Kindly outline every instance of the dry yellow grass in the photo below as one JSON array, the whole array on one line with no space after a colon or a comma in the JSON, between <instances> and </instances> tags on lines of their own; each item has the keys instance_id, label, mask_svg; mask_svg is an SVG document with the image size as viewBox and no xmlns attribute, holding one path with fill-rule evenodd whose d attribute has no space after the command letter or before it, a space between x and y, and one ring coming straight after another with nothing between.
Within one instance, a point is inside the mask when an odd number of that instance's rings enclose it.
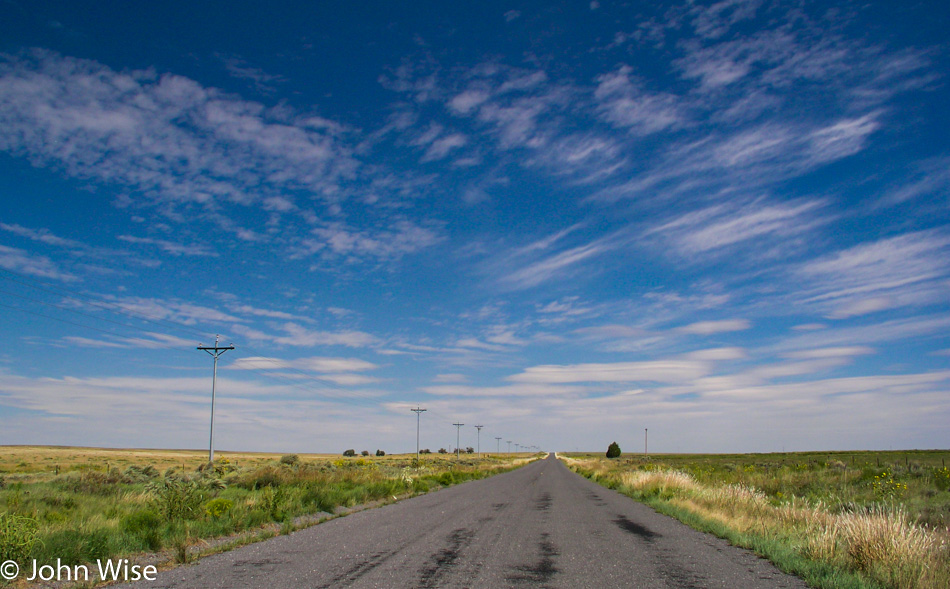
<instances>
[{"instance_id":1,"label":"dry yellow grass","mask_svg":"<svg viewBox=\"0 0 950 589\"><path fill-rule=\"evenodd\" d=\"M801 553L811 559L839 563L850 569L859 571L890 587L913 589L944 589L950 579L950 556L947 532L929 529L911 522L903 508L882 506L872 510L853 513L830 513L822 504L810 505L795 501L776 506L761 491L746 485L704 486L686 473L673 470L659 471L630 471L619 474L620 484L636 496L655 496L681 508L742 533L750 533L773 537L783 536L798 544ZM595 466L596 461L574 461L576 465L588 464Z\"/></svg>"}]
</instances>

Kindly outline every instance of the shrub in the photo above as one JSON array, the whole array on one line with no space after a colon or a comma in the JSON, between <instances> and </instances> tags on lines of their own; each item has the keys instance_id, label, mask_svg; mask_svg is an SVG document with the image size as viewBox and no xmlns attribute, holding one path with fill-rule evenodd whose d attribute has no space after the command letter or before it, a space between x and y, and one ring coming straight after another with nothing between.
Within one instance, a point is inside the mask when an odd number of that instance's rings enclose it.
<instances>
[{"instance_id":1,"label":"shrub","mask_svg":"<svg viewBox=\"0 0 950 589\"><path fill-rule=\"evenodd\" d=\"M244 475L237 484L249 490L255 490L267 487L273 487L280 486L289 474L281 469L268 466L250 472Z\"/></svg>"},{"instance_id":2,"label":"shrub","mask_svg":"<svg viewBox=\"0 0 950 589\"><path fill-rule=\"evenodd\" d=\"M363 450L361 453L362 456L366 457L370 455L370 452L367 450Z\"/></svg>"},{"instance_id":3,"label":"shrub","mask_svg":"<svg viewBox=\"0 0 950 589\"><path fill-rule=\"evenodd\" d=\"M621 454L621 450L619 446L616 442L612 442L609 446L606 453L606 458L618 458Z\"/></svg>"},{"instance_id":4,"label":"shrub","mask_svg":"<svg viewBox=\"0 0 950 589\"><path fill-rule=\"evenodd\" d=\"M350 457L356 456L356 451L353 449L348 449L343 452L343 456Z\"/></svg>"},{"instance_id":5,"label":"shrub","mask_svg":"<svg viewBox=\"0 0 950 589\"><path fill-rule=\"evenodd\" d=\"M160 481L149 484L147 488L154 496L153 500L156 511L167 520L171 521L185 519L192 519L196 517L203 498L198 486L193 481L170 478L165 478Z\"/></svg>"},{"instance_id":6,"label":"shrub","mask_svg":"<svg viewBox=\"0 0 950 589\"><path fill-rule=\"evenodd\" d=\"M430 449L426 448L427 449L423 449L418 453L423 454L430 454L432 453Z\"/></svg>"},{"instance_id":7,"label":"shrub","mask_svg":"<svg viewBox=\"0 0 950 589\"><path fill-rule=\"evenodd\" d=\"M383 450L379 449L378 448L375 455L378 457L381 457L386 455L386 454Z\"/></svg>"},{"instance_id":8,"label":"shrub","mask_svg":"<svg viewBox=\"0 0 950 589\"><path fill-rule=\"evenodd\" d=\"M7 513L0 513L0 560L4 561L11 560L19 562L25 562L37 540L38 522L33 518Z\"/></svg>"},{"instance_id":9,"label":"shrub","mask_svg":"<svg viewBox=\"0 0 950 589\"><path fill-rule=\"evenodd\" d=\"M267 513L272 520L277 521L282 521L285 515L281 508L284 497L284 493L282 487L268 487L262 491L260 498L260 508Z\"/></svg>"},{"instance_id":10,"label":"shrub","mask_svg":"<svg viewBox=\"0 0 950 589\"><path fill-rule=\"evenodd\" d=\"M950 490L950 469L943 467L944 468L934 470L934 481L935 485L939 490L944 491Z\"/></svg>"},{"instance_id":11,"label":"shrub","mask_svg":"<svg viewBox=\"0 0 950 589\"><path fill-rule=\"evenodd\" d=\"M290 454L284 455L280 458L280 463L285 465L292 466L298 464L299 460L299 456L295 454Z\"/></svg>"},{"instance_id":12,"label":"shrub","mask_svg":"<svg viewBox=\"0 0 950 589\"><path fill-rule=\"evenodd\" d=\"M472 447L467 447L465 451L467 452L465 453L471 454L475 453L475 449Z\"/></svg>"},{"instance_id":13,"label":"shrub","mask_svg":"<svg viewBox=\"0 0 950 589\"><path fill-rule=\"evenodd\" d=\"M222 498L216 498L209 501L205 504L205 513L212 518L216 519L224 515L230 511L233 506L233 502L230 500Z\"/></svg>"},{"instance_id":14,"label":"shrub","mask_svg":"<svg viewBox=\"0 0 950 589\"><path fill-rule=\"evenodd\" d=\"M438 453L442 454L446 454L447 452L448 451L444 448L440 448L438 451Z\"/></svg>"}]
</instances>

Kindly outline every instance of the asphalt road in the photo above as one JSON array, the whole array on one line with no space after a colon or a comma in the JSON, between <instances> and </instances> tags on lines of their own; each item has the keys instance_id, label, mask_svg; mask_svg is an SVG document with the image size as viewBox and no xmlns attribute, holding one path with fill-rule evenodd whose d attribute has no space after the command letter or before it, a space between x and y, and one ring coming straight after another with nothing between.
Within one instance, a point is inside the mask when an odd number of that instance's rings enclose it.
<instances>
[{"instance_id":1,"label":"asphalt road","mask_svg":"<svg viewBox=\"0 0 950 589\"><path fill-rule=\"evenodd\" d=\"M800 579L781 573L770 563L714 537L693 530L634 501L576 475L551 456L517 470L340 518L288 535L203 559L197 563L160 573L156 581L131 583L128 587L292 589L346 587L432 587L695 588L718 587L734 589L807 588Z\"/></svg>"}]
</instances>

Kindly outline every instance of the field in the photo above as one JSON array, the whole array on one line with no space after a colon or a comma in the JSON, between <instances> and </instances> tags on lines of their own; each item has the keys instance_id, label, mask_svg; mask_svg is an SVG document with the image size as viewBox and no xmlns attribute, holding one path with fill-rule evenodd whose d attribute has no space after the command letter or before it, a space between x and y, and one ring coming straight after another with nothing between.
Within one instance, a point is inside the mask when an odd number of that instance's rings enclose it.
<instances>
[{"instance_id":1,"label":"field","mask_svg":"<svg viewBox=\"0 0 950 589\"><path fill-rule=\"evenodd\" d=\"M310 525L355 505L389 501L508 470L528 461L528 456L489 456L428 454L417 465L414 455L357 457L218 452L213 466L207 464L207 454L200 451L108 449L0 446L0 561L47 564L78 565L122 556L141 563L186 562L200 552L208 553Z\"/></svg>"},{"instance_id":2,"label":"field","mask_svg":"<svg viewBox=\"0 0 950 589\"><path fill-rule=\"evenodd\" d=\"M784 570L800 575L811 585L824 588L865 587L950 588L950 455L949 451L908 451L904 452L855 452L719 455L626 455L609 460L602 454L561 454L570 468L607 487L613 488L699 529L709 531L767 557Z\"/></svg>"}]
</instances>

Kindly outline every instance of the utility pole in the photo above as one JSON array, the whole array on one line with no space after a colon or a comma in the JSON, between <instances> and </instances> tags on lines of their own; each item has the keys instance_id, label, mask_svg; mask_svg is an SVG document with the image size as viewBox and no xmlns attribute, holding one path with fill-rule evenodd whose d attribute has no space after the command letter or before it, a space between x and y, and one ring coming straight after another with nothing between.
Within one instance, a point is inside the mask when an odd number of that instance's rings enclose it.
<instances>
[{"instance_id":1,"label":"utility pole","mask_svg":"<svg viewBox=\"0 0 950 589\"><path fill-rule=\"evenodd\" d=\"M508 447L508 455L510 458L511 450L511 446L512 442L511 441L507 441Z\"/></svg>"},{"instance_id":2,"label":"utility pole","mask_svg":"<svg viewBox=\"0 0 950 589\"><path fill-rule=\"evenodd\" d=\"M496 441L496 454L500 454L500 440L503 438L501 437L495 437Z\"/></svg>"},{"instance_id":3,"label":"utility pole","mask_svg":"<svg viewBox=\"0 0 950 589\"><path fill-rule=\"evenodd\" d=\"M479 458L480 456L480 430L485 426L481 425L477 425L473 426L477 429L477 451Z\"/></svg>"},{"instance_id":4,"label":"utility pole","mask_svg":"<svg viewBox=\"0 0 950 589\"><path fill-rule=\"evenodd\" d=\"M648 455L648 428L645 428L645 455Z\"/></svg>"},{"instance_id":5,"label":"utility pole","mask_svg":"<svg viewBox=\"0 0 950 589\"><path fill-rule=\"evenodd\" d=\"M418 407L410 410L417 414L417 445L416 458L416 462L418 465L419 457L419 439L420 419L421 413L427 411L427 409L422 409Z\"/></svg>"},{"instance_id":6,"label":"utility pole","mask_svg":"<svg viewBox=\"0 0 950 589\"><path fill-rule=\"evenodd\" d=\"M457 427L457 442L456 446L457 454L457 461L460 457L460 450L459 446L460 432L460 427L464 425L463 423L454 423L453 425Z\"/></svg>"},{"instance_id":7,"label":"utility pole","mask_svg":"<svg viewBox=\"0 0 950 589\"><path fill-rule=\"evenodd\" d=\"M216 381L216 369L218 357L227 351L235 349L233 345L222 347L218 346L220 336L216 335L214 347L208 347L200 344L196 349L207 351L213 358L213 373L212 396L211 409L210 430L209 453L209 462L213 463L214 459L214 409Z\"/></svg>"}]
</instances>

